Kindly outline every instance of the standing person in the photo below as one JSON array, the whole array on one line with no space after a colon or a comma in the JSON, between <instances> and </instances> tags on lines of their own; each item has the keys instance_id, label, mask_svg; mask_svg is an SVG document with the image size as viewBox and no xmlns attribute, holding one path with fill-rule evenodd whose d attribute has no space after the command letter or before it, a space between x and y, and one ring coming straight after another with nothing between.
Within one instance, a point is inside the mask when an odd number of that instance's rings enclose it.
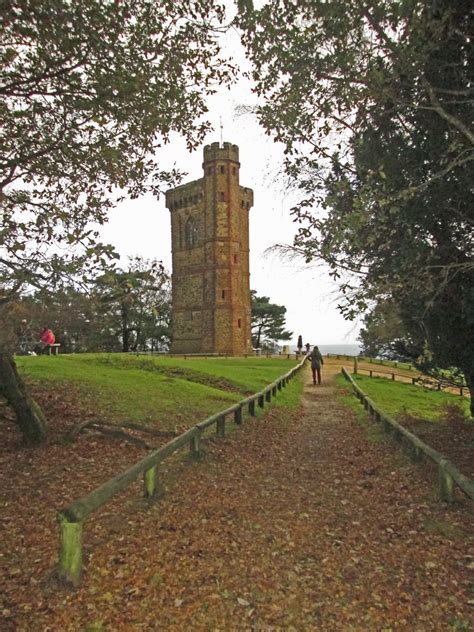
<instances>
[{"instance_id":1,"label":"standing person","mask_svg":"<svg viewBox=\"0 0 474 632\"><path fill-rule=\"evenodd\" d=\"M313 382L314 386L316 383L316 376L318 381L318 385L322 384L321 383L321 368L324 363L323 358L317 346L314 346L312 351L307 358L311 361L311 363Z\"/></svg>"},{"instance_id":2,"label":"standing person","mask_svg":"<svg viewBox=\"0 0 474 632\"><path fill-rule=\"evenodd\" d=\"M310 351L310 343L306 343L305 347L306 349L306 355L308 355Z\"/></svg>"},{"instance_id":3,"label":"standing person","mask_svg":"<svg viewBox=\"0 0 474 632\"><path fill-rule=\"evenodd\" d=\"M300 334L298 337L297 344L298 354L301 355L301 353L303 345L302 337Z\"/></svg>"},{"instance_id":4,"label":"standing person","mask_svg":"<svg viewBox=\"0 0 474 632\"><path fill-rule=\"evenodd\" d=\"M28 355L29 351L30 333L27 320L23 319L20 324L16 331L18 351L18 355Z\"/></svg>"}]
</instances>

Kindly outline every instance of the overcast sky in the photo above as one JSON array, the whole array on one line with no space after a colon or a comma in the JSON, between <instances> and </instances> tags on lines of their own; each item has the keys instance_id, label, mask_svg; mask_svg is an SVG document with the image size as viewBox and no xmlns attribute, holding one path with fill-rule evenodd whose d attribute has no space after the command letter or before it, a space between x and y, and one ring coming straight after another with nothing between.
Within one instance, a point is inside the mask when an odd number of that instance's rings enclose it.
<instances>
[{"instance_id":1,"label":"overcast sky","mask_svg":"<svg viewBox=\"0 0 474 632\"><path fill-rule=\"evenodd\" d=\"M295 344L299 334L303 335L303 340L312 344L350 344L356 342L359 326L344 320L337 311L337 288L323 268L284 261L274 255L265 255L266 249L277 243L292 243L296 229L289 212L292 205L291 194L282 190L282 184L277 179L283 157L282 147L265 135L252 115L235 116L236 105L256 103L248 81L243 78L230 90L222 89L209 100L209 119L216 130L206 138L205 144L221 140L220 119L222 118L223 140L239 145L240 154L240 185L254 189L254 206L250 211L250 263L251 287L260 295L269 296L271 301L287 307L287 328L295 333L290 344ZM124 202L111 213L109 222L102 231L103 238L114 245L122 257L137 255L162 260L166 268L171 272L171 243L169 211L165 207L164 195L158 200L152 196L146 196L137 200ZM177 138L159 154L163 169L175 165L189 174L184 181L202 178L203 147L192 153L188 152L183 141ZM242 57L236 32L228 32L224 41L227 50L242 62Z\"/></svg>"}]
</instances>

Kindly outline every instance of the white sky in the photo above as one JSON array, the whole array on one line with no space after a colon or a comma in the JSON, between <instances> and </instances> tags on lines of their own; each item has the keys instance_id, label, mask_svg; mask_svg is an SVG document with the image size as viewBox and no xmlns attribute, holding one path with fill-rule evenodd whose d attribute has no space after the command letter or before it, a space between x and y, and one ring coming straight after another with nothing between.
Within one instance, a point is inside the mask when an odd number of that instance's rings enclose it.
<instances>
[{"instance_id":1,"label":"white sky","mask_svg":"<svg viewBox=\"0 0 474 632\"><path fill-rule=\"evenodd\" d=\"M337 311L337 287L325 270L319 267L283 261L275 255L265 255L265 249L277 243L292 243L296 229L289 212L293 202L275 179L283 159L282 146L267 138L252 115L236 117L234 110L238 104L255 104L248 80L242 79L229 90L223 89L209 99L209 118L215 131L209 134L204 144L220 141L220 116L223 124L223 140L237 144L240 151L240 185L254 189L254 206L250 211L250 264L251 286L259 295L270 296L270 301L287 307L287 328L295 333L289 344L295 344L300 333L304 341L313 344L356 344L359 326L344 320ZM151 195L123 203L111 213L109 223L101 230L103 239L114 245L122 257L137 255L161 260L171 273L171 241L169 212L165 207L164 195L158 200ZM159 154L161 167L170 168L175 164L190 175L185 177L184 182L202 177L203 147L190 154L181 139L177 138ZM242 54L236 33L231 31L224 38L225 49L242 62Z\"/></svg>"}]
</instances>

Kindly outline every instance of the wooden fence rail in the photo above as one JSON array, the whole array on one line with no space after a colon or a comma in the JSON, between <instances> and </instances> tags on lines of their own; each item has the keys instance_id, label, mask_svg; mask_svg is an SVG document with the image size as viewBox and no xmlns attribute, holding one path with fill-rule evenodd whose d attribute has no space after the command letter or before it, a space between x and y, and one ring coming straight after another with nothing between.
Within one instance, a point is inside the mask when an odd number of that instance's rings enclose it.
<instances>
[{"instance_id":1,"label":"wooden fence rail","mask_svg":"<svg viewBox=\"0 0 474 632\"><path fill-rule=\"evenodd\" d=\"M272 353L268 352L258 353L248 353L237 355L222 353L202 353L174 354L168 352L146 351L130 351L130 355L174 358L185 359L191 358L192 359L232 359L237 357L246 359L251 358L282 359L284 358L289 359L298 359L305 355L305 351L301 353L296 351L289 353Z\"/></svg>"},{"instance_id":2,"label":"wooden fence rail","mask_svg":"<svg viewBox=\"0 0 474 632\"><path fill-rule=\"evenodd\" d=\"M360 361L364 361L371 364L378 364L384 366L398 368L403 368L406 363L408 365L406 370L413 370L413 365L405 362L393 360L386 360L379 358L375 358L367 356L357 355L336 354L330 353L325 354L328 358L345 359L350 360L357 359ZM398 367L399 363L402 366Z\"/></svg>"},{"instance_id":3,"label":"wooden fence rail","mask_svg":"<svg viewBox=\"0 0 474 632\"><path fill-rule=\"evenodd\" d=\"M424 455L438 465L438 490L441 499L448 502L454 502L454 485L456 484L469 498L474 499L474 482L459 471L446 457L429 446L378 408L356 383L346 369L342 367L342 374L350 383L356 395L370 415L383 424L383 429L401 443L405 445L413 461L421 461Z\"/></svg>"},{"instance_id":4,"label":"wooden fence rail","mask_svg":"<svg viewBox=\"0 0 474 632\"><path fill-rule=\"evenodd\" d=\"M381 375L389 375L392 381L396 381L396 376L402 379L399 381L410 380L412 385L420 384L422 386L426 388L426 383L420 382L420 378L424 378L423 374L419 373L415 376L411 377L407 375L388 371L384 371L377 369L368 369L364 367L362 369L358 364L358 359L354 356L354 366L353 373L357 374L364 371L372 378L374 374ZM462 397L466 396L464 390L468 388L466 384L463 384L458 386L453 385L449 385L450 392L459 389L459 395ZM441 382L437 381L428 381L429 384L435 385L438 391L442 391Z\"/></svg>"},{"instance_id":5,"label":"wooden fence rail","mask_svg":"<svg viewBox=\"0 0 474 632\"><path fill-rule=\"evenodd\" d=\"M228 416L233 415L235 424L242 424L244 408L250 416L255 416L255 402L261 408L275 396L303 366L306 358L302 359L295 367L259 392L207 418L145 457L128 469L96 488L86 496L73 502L57 514L60 530L60 545L58 574L60 582L64 585L75 586L79 584L82 572L82 541L83 523L90 515L117 493L125 488L143 474L144 480L144 496L149 497L156 496L160 488L158 472L159 465L169 456L179 449L188 445L192 454L198 456L201 449L201 438L205 430L215 424L217 437L225 437L225 427Z\"/></svg>"},{"instance_id":6,"label":"wooden fence rail","mask_svg":"<svg viewBox=\"0 0 474 632\"><path fill-rule=\"evenodd\" d=\"M418 383L420 377L424 377L422 373L418 373L418 375L414 377L389 371L383 371L376 369L361 368L358 363L362 361L372 364L378 364L386 367L403 368L403 366L398 367L398 361L392 361L375 358L371 358L366 356L356 356L337 354L331 354L329 353L325 355L329 358L353 360L354 364L354 374L363 371L367 372L372 378L374 373L385 375L390 375L394 382L396 377L404 378L412 381L410 382L414 385ZM459 389L459 395L464 396L470 393L467 384L452 385L448 384L447 388L452 390ZM438 390L442 390L441 382L434 379L431 383L436 384ZM406 370L412 371L414 369L413 365L409 364ZM405 363L399 363L403 365Z\"/></svg>"}]
</instances>

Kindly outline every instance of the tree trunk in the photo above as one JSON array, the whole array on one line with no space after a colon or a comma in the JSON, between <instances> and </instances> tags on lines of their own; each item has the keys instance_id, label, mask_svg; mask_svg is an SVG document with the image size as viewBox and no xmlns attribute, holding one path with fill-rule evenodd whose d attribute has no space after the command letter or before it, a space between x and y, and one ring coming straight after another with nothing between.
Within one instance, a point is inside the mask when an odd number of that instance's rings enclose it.
<instances>
[{"instance_id":1,"label":"tree trunk","mask_svg":"<svg viewBox=\"0 0 474 632\"><path fill-rule=\"evenodd\" d=\"M5 351L0 351L0 393L7 401L16 414L16 422L20 428L26 443L30 445L42 443L46 436L46 419L41 409L29 395L23 382L18 374L13 356Z\"/></svg>"},{"instance_id":2,"label":"tree trunk","mask_svg":"<svg viewBox=\"0 0 474 632\"><path fill-rule=\"evenodd\" d=\"M470 413L471 417L474 417L474 373L472 373L468 371L464 371L467 386L468 386L470 394Z\"/></svg>"},{"instance_id":3,"label":"tree trunk","mask_svg":"<svg viewBox=\"0 0 474 632\"><path fill-rule=\"evenodd\" d=\"M122 352L128 352L130 347L130 341L129 318L129 314L127 305L122 301L121 309L122 331Z\"/></svg>"}]
</instances>

